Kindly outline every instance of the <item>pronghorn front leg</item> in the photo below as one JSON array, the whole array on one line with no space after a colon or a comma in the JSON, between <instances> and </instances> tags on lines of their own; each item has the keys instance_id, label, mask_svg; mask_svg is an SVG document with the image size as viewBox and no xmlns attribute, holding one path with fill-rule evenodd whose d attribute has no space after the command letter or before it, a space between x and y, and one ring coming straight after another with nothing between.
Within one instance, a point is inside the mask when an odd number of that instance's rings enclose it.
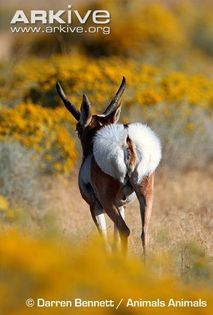
<instances>
[{"instance_id":1,"label":"pronghorn front leg","mask_svg":"<svg viewBox=\"0 0 213 315\"><path fill-rule=\"evenodd\" d=\"M117 204L118 197L120 193L121 186L120 182L107 174L103 173L99 167L94 158L93 160L91 178L93 185L93 189L99 201L100 200L105 212L113 222L118 230L121 241L121 250L125 255L127 250L128 238L130 231L123 218L121 212L123 215L123 210L119 211Z\"/></svg>"},{"instance_id":2,"label":"pronghorn front leg","mask_svg":"<svg viewBox=\"0 0 213 315\"><path fill-rule=\"evenodd\" d=\"M92 204L90 204L90 209L93 220L96 225L97 228L104 241L107 250L109 250L108 235L107 231L107 227L105 218L104 211L102 207L98 201L97 200Z\"/></svg>"},{"instance_id":3,"label":"pronghorn front leg","mask_svg":"<svg viewBox=\"0 0 213 315\"><path fill-rule=\"evenodd\" d=\"M106 211L107 214L111 219L114 223L119 233L119 234L121 241L121 252L125 255L126 255L128 244L128 238L130 234L130 231L123 218L120 212L117 208L117 207L113 205L110 207L106 207L105 211Z\"/></svg>"}]
</instances>

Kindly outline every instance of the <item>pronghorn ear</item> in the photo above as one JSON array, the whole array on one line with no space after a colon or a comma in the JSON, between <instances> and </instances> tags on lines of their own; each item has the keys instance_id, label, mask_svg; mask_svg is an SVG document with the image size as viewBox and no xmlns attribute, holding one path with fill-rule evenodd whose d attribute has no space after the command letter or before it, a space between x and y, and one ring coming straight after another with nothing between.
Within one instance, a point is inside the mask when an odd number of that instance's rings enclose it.
<instances>
[{"instance_id":1,"label":"pronghorn ear","mask_svg":"<svg viewBox=\"0 0 213 315\"><path fill-rule=\"evenodd\" d=\"M101 118L100 121L100 122L102 125L111 124L117 123L118 119L119 121L121 111L121 107L120 105L112 111L109 115L105 116L98 116Z\"/></svg>"},{"instance_id":2,"label":"pronghorn ear","mask_svg":"<svg viewBox=\"0 0 213 315\"><path fill-rule=\"evenodd\" d=\"M79 121L82 126L86 127L89 123L90 122L92 117L91 112L91 106L89 101L86 95L87 94L83 94L83 97L81 106L80 119Z\"/></svg>"}]
</instances>

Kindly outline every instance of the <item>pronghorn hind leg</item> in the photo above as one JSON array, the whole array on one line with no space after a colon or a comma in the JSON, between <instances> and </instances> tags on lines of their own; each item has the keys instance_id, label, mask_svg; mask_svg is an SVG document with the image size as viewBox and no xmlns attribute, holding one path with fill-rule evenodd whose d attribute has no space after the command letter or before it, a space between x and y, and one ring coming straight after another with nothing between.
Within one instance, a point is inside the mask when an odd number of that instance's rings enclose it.
<instances>
[{"instance_id":1,"label":"pronghorn hind leg","mask_svg":"<svg viewBox=\"0 0 213 315\"><path fill-rule=\"evenodd\" d=\"M146 232L147 232L146 229L145 212L146 205L144 196L143 195L139 195L138 197L140 206L140 211L142 227L141 236L142 246L144 257L146 254L147 237Z\"/></svg>"},{"instance_id":2,"label":"pronghorn hind leg","mask_svg":"<svg viewBox=\"0 0 213 315\"><path fill-rule=\"evenodd\" d=\"M143 179L143 180L140 184L134 185L135 190L139 201L140 206L140 210L142 226L141 238L143 251L144 256L146 255L146 251L148 240L148 228L151 216L152 211L153 197L154 177L154 173Z\"/></svg>"}]
</instances>

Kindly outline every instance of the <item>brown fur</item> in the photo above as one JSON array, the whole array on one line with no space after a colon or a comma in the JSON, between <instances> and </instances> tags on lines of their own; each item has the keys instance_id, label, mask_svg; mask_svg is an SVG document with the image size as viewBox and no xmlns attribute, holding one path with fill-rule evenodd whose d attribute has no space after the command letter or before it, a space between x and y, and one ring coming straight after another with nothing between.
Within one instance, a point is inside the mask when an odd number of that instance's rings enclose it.
<instances>
[{"instance_id":1,"label":"brown fur","mask_svg":"<svg viewBox=\"0 0 213 315\"><path fill-rule=\"evenodd\" d=\"M92 217L101 234L106 236L105 230L106 228L103 223L100 223L100 216L105 211L114 223L115 226L119 232L121 240L121 247L123 252L125 253L127 249L128 238L130 231L121 215L119 207L123 206L126 201L123 196L124 192L128 197L134 189L140 204L140 206L142 225L142 232L141 236L144 254L147 242L147 232L151 214L153 194L154 174L151 175L143 179L141 183L135 184L131 176L136 164L136 157L132 141L128 136L126 140L127 148L127 161L129 166L129 170L126 184L122 184L117 180L102 171L97 164L94 158L92 158L91 173L91 180L81 187L82 184L79 179L79 186L82 196L89 205ZM65 105L77 121L76 129L82 146L83 154L82 166L87 157L93 153L93 138L99 129L108 124L114 123L118 120L120 113L120 107L119 100L125 88L125 78L123 78L121 85L113 100L101 116L91 114L91 107L88 99L86 95L83 95L83 98L80 112L68 101L59 83L57 83L57 90ZM128 128L127 124L124 128Z\"/></svg>"},{"instance_id":2,"label":"brown fur","mask_svg":"<svg viewBox=\"0 0 213 315\"><path fill-rule=\"evenodd\" d=\"M118 229L122 242L121 244L123 252L126 252L130 230L121 216L118 210L118 201L123 198L120 193L122 186L116 179L105 173L100 169L93 156L92 162L91 177L92 188L93 188L97 201L91 201L82 194L82 196L90 206L91 215L97 227L98 227L95 215L95 207L97 206L97 202L100 203L104 210L114 223ZM148 227L151 215L153 198L154 174L153 174L143 179L141 183L136 185L131 183L135 191L140 204L142 227L141 239L142 239L143 252L145 253L148 240ZM99 116L92 116L89 124L83 129L80 137L83 150L84 159L90 154L92 153L92 141L95 134L102 126L102 121L100 125ZM136 158L132 140L127 136L128 154L130 173L134 170L136 162Z\"/></svg>"},{"instance_id":3,"label":"brown fur","mask_svg":"<svg viewBox=\"0 0 213 315\"><path fill-rule=\"evenodd\" d=\"M99 167L93 157L92 165L91 182L92 180L94 190L97 197L105 211L114 223L118 229L122 242L121 244L123 253L126 253L128 241L128 237L130 233L130 231L128 227L120 214L116 205L119 199L119 194L122 184L115 179L109 175L104 173Z\"/></svg>"}]
</instances>

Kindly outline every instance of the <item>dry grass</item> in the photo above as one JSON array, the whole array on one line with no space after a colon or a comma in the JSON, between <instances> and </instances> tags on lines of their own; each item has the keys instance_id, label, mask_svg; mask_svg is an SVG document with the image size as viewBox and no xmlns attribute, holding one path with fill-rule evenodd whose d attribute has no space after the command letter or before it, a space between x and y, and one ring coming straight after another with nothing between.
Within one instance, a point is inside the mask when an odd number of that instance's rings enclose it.
<instances>
[{"instance_id":1,"label":"dry grass","mask_svg":"<svg viewBox=\"0 0 213 315\"><path fill-rule=\"evenodd\" d=\"M150 227L150 241L149 248L152 253L171 252L177 252L187 248L187 244L196 244L206 255L211 256L213 251L212 235L213 227L213 183L212 179L213 173L209 167L209 171L193 170L180 174L172 174L166 170L162 170L156 175L155 192L155 197L152 217ZM78 190L77 181L77 174L74 174L70 180L60 178L54 181L51 180L48 186L47 202L59 230L72 237L85 242L91 235L96 233L96 229L91 218L88 206L82 199ZM126 220L131 231L129 248L131 252L137 255L141 252L140 232L141 227L139 209L137 201L129 206L126 212ZM108 219L108 230L112 236L112 224Z\"/></svg>"}]
</instances>

